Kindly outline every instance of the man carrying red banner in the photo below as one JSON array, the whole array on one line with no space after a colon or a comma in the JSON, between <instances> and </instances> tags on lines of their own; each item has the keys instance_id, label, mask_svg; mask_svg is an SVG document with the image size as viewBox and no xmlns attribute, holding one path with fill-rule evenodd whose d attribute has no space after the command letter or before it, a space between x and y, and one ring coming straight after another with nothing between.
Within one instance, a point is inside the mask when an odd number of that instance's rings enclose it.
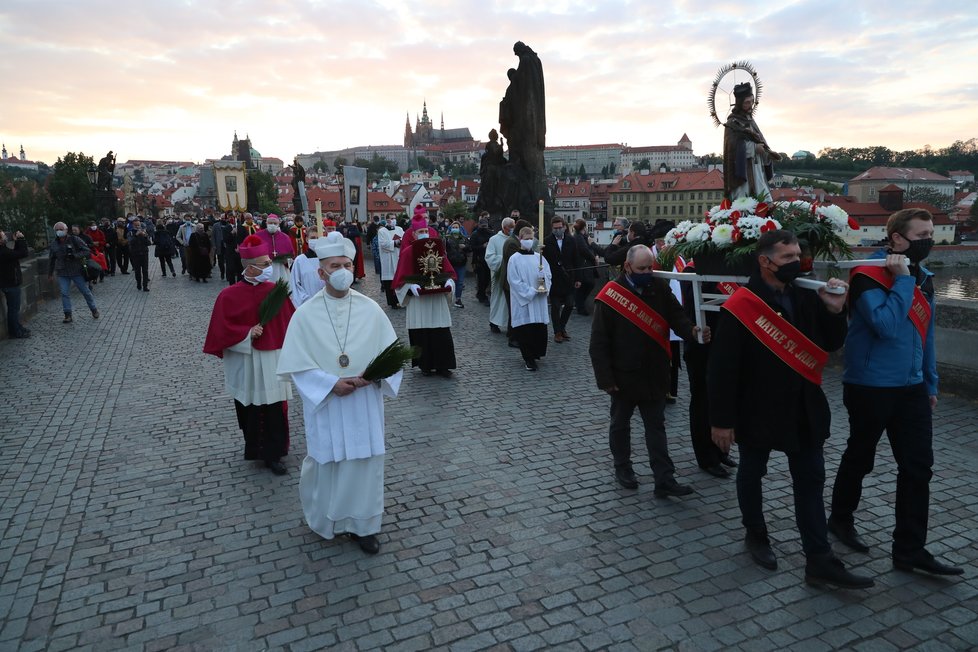
<instances>
[{"instance_id":1,"label":"man carrying red banner","mask_svg":"<svg viewBox=\"0 0 978 652\"><path fill-rule=\"evenodd\" d=\"M828 541L823 495L825 480L823 442L829 436L831 413L821 386L821 372L830 351L841 349L847 330L845 307L846 294L829 294L824 288L818 292L797 289L790 283L800 275L800 247L794 233L776 229L761 235L756 246L758 270L723 305L708 365L708 397L713 440L726 453L737 439L740 455L736 484L739 504L746 533L745 544L755 563L774 571L778 564L771 548L762 507L762 484L771 450L783 451L787 455L794 496L795 517L807 560L804 579L809 583L825 583L847 588L869 588L874 580L849 573L834 556ZM828 287L847 287L841 280L830 279Z\"/></svg>"},{"instance_id":2,"label":"man carrying red banner","mask_svg":"<svg viewBox=\"0 0 978 652\"><path fill-rule=\"evenodd\" d=\"M653 277L654 256L646 245L634 245L628 249L622 274L603 288L596 297L589 352L598 388L611 395L611 421L609 431L609 443L614 462L616 479L624 488L635 489L638 484L631 462L630 421L635 408L639 409L645 428L645 438L655 482L654 492L657 497L682 496L692 493L692 489L675 481L675 468L669 456L664 421L664 409L669 380L671 348L669 342L669 329L673 330L688 340L694 339L700 331L686 316L666 282ZM703 330L704 340L709 341L709 328Z\"/></svg>"},{"instance_id":3,"label":"man carrying red banner","mask_svg":"<svg viewBox=\"0 0 978 652\"><path fill-rule=\"evenodd\" d=\"M934 228L931 214L927 210L910 208L896 212L887 220L888 249L876 253L877 258L886 255L886 267L861 267L853 269L850 324L845 350L844 401L849 414L850 434L834 485L829 530L845 545L860 552L868 552L868 546L858 537L854 525L854 513L860 501L863 478L873 470L876 446L886 430L897 465L895 524L891 554L894 567L903 570L918 570L937 575L960 575L963 569L938 562L926 548L929 511L929 481L933 473L932 415L937 403L937 378L934 333L934 292L931 273L921 265L932 247Z\"/></svg>"}]
</instances>

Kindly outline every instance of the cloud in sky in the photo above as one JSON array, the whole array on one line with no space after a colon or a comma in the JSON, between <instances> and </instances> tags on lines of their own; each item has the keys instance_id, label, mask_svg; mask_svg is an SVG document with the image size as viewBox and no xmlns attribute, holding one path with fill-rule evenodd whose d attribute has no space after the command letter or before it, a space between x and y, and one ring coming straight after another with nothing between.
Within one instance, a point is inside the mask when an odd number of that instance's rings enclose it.
<instances>
[{"instance_id":1,"label":"cloud in sky","mask_svg":"<svg viewBox=\"0 0 978 652\"><path fill-rule=\"evenodd\" d=\"M552 1L509 3L498 0L430 0L419 4L395 0L163 1L143 3L8 0L0 8L0 68L5 92L0 107L0 137L11 151L23 144L30 158L51 162L68 150L97 156L113 148L121 158L201 160L226 154L233 131L250 134L260 152L290 161L294 153L369 144L400 144L407 110L413 120L425 98L436 126L443 111L447 128L466 126L480 139L497 123L498 102L507 88L506 69L517 64L511 45L521 39L539 52L546 77L549 145L619 142L640 145L673 143L688 132L698 154L719 150L722 137L707 114L704 102L716 69L734 60L750 59L765 85L757 120L774 148L784 151L839 146L887 145L894 150L943 145L977 136L978 86L974 81L973 62L978 59L978 14L969 0L896 7L881 0L801 0L785 3L687 0L669 3Z\"/></svg>"}]
</instances>

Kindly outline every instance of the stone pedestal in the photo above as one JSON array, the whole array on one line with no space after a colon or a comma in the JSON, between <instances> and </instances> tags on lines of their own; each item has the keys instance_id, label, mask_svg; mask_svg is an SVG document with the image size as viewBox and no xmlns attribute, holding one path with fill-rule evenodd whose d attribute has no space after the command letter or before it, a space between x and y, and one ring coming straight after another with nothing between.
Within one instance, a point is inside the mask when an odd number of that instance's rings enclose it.
<instances>
[{"instance_id":1,"label":"stone pedestal","mask_svg":"<svg viewBox=\"0 0 978 652\"><path fill-rule=\"evenodd\" d=\"M110 220L115 220L118 215L118 201L114 191L98 190L94 190L95 210L95 217L96 221L106 218Z\"/></svg>"}]
</instances>

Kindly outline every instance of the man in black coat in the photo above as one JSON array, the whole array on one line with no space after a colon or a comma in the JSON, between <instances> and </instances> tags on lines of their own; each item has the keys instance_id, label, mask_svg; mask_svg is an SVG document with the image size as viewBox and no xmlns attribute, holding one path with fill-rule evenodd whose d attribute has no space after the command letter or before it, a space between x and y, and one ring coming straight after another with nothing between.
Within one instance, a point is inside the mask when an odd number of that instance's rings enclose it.
<instances>
[{"instance_id":1,"label":"man in black coat","mask_svg":"<svg viewBox=\"0 0 978 652\"><path fill-rule=\"evenodd\" d=\"M869 588L874 580L849 573L834 555L828 542L823 495L825 479L823 441L829 436L831 413L821 386L821 367L813 361L820 356L822 366L829 352L842 348L847 330L845 307L848 286L837 278L829 281L829 287L846 289L840 294L797 289L791 283L800 273L800 247L794 234L787 231L770 231L760 237L756 248L758 268L745 288L740 288L727 300L718 322L709 360L707 386L713 441L726 453L735 440L741 453L737 476L737 496L746 533L745 544L755 562L771 570L778 568L763 516L761 484L772 449L786 453L792 478L796 520L806 557L806 582L831 584L848 588ZM750 309L740 312L731 306L739 303Z\"/></svg>"},{"instance_id":2,"label":"man in black coat","mask_svg":"<svg viewBox=\"0 0 978 652\"><path fill-rule=\"evenodd\" d=\"M22 326L19 318L22 294L21 289L22 279L21 260L29 255L28 247L24 234L18 230L11 235L14 245L13 250L7 246L8 238L6 232L0 230L0 290L5 296L7 310L6 314L8 337L13 338L26 338L30 336L30 331Z\"/></svg>"},{"instance_id":3,"label":"man in black coat","mask_svg":"<svg viewBox=\"0 0 978 652\"><path fill-rule=\"evenodd\" d=\"M485 260L485 256L488 243L493 234L489 227L489 215L488 211L482 211L479 216L478 225L471 236L469 242L472 252L472 266L477 276L476 300L484 305L489 306L489 290L491 279L491 272Z\"/></svg>"},{"instance_id":4,"label":"man in black coat","mask_svg":"<svg viewBox=\"0 0 978 652\"><path fill-rule=\"evenodd\" d=\"M552 274L552 284L549 297L550 301L551 321L555 335L554 340L558 344L570 339L566 331L566 324L574 308L574 291L581 286L580 269L583 265L583 258L577 247L575 239L567 234L567 227L563 218L558 216L551 220L552 231L544 240L543 255L549 263Z\"/></svg>"},{"instance_id":5,"label":"man in black coat","mask_svg":"<svg viewBox=\"0 0 978 652\"><path fill-rule=\"evenodd\" d=\"M589 352L598 388L611 395L611 422L609 430L609 444L614 461L616 479L624 488L635 489L638 483L631 464L630 421L635 408L639 409L645 428L645 438L655 482L655 496L660 497L689 495L693 490L675 481L675 468L669 456L664 421L665 396L668 388L670 364L669 328L686 339L694 339L700 330L689 321L665 280L654 279L652 272L654 259L651 250L642 244L631 248L625 261L623 274L599 292L595 304ZM650 331L636 324L634 315L641 315L658 326ZM704 341L710 341L709 329L703 329Z\"/></svg>"}]
</instances>

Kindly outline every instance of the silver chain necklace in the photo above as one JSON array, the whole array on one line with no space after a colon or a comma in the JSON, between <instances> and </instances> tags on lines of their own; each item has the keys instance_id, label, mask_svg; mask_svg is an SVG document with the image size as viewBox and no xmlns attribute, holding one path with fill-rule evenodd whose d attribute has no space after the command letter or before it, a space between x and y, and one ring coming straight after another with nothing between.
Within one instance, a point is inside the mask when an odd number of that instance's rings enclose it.
<instances>
[{"instance_id":1,"label":"silver chain necklace","mask_svg":"<svg viewBox=\"0 0 978 652\"><path fill-rule=\"evenodd\" d=\"M341 344L330 313L328 302L326 298L326 294L324 291L323 295L324 305L338 345L342 350L338 358L338 362L341 368L345 368L349 366L350 362L349 356L345 352L346 346L348 339L350 328L350 319L352 315L352 291L350 296L348 316L348 320L343 343Z\"/></svg>"}]
</instances>

